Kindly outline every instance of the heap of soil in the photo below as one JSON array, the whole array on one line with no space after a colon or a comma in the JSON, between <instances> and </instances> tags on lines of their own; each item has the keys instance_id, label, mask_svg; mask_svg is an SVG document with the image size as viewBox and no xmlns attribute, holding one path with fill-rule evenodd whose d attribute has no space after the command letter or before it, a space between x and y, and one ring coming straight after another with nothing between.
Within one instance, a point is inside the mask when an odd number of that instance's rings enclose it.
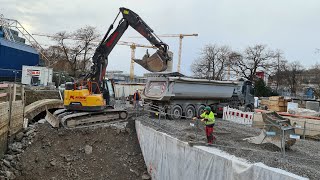
<instances>
[{"instance_id":1,"label":"heap of soil","mask_svg":"<svg viewBox=\"0 0 320 180\"><path fill-rule=\"evenodd\" d=\"M18 155L17 161L15 166L20 171L14 170L14 175L7 172L13 179L26 180L54 179L58 180L63 179L79 179L83 180L90 179L99 179L103 180L110 179L117 179L121 180L126 179L149 179L144 161L139 144L135 130L134 121L130 121L124 128L104 127L85 128L68 130L63 128L57 129L51 128L48 123L41 124L37 124L34 129L33 139L28 142L29 145L24 149L18 151L23 152ZM5 167L4 170L11 171L14 169Z\"/></svg>"}]
</instances>

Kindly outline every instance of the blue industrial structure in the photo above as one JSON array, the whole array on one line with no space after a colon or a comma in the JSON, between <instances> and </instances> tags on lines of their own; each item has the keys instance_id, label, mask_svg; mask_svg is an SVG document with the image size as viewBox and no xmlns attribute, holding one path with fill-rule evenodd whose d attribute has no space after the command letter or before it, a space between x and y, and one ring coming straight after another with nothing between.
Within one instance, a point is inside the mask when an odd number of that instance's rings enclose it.
<instances>
[{"instance_id":1,"label":"blue industrial structure","mask_svg":"<svg viewBox=\"0 0 320 180\"><path fill-rule=\"evenodd\" d=\"M14 42L4 39L4 33L0 27L0 80L12 80L15 78L20 78L21 76L22 65L25 65L34 66L39 64L39 55L35 49L34 48L23 43L26 41L22 38L18 37L18 35L16 31L11 31L14 35L18 42Z\"/></svg>"},{"instance_id":2,"label":"blue industrial structure","mask_svg":"<svg viewBox=\"0 0 320 180\"><path fill-rule=\"evenodd\" d=\"M314 93L313 88L310 87L306 89L305 95L307 99L313 99L314 97Z\"/></svg>"}]
</instances>

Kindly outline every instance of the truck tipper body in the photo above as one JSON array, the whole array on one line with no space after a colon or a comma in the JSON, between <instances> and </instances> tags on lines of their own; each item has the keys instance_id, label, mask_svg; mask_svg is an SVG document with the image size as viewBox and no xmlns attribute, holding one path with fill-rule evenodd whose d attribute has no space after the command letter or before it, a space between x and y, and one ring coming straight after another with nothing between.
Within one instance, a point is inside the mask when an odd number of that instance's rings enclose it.
<instances>
[{"instance_id":1,"label":"truck tipper body","mask_svg":"<svg viewBox=\"0 0 320 180\"><path fill-rule=\"evenodd\" d=\"M150 102L152 111L157 111L160 109L168 114L170 119L179 119L182 117L192 118L190 117L198 116L202 113L205 106L210 106L213 111L220 116L222 115L224 106L229 106L233 108L241 109L247 111L253 111L254 105L253 87L251 82L246 80L232 81L218 81L202 79L198 79L187 77L179 73L153 73L148 75L146 86L143 92L143 95L145 102Z\"/></svg>"}]
</instances>

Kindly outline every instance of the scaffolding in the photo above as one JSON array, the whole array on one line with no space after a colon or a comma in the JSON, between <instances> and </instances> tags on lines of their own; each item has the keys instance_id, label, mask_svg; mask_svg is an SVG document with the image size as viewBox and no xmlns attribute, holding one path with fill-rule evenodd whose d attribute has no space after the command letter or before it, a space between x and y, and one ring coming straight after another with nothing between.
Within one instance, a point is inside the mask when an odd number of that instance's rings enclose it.
<instances>
[{"instance_id":1,"label":"scaffolding","mask_svg":"<svg viewBox=\"0 0 320 180\"><path fill-rule=\"evenodd\" d=\"M14 29L21 33L22 37L25 38L30 45L37 50L41 57L41 59L45 60L47 66L50 66L50 62L48 58L46 57L44 53L44 49L36 40L22 25L19 21L12 19L4 18L4 17L1 13L0 16L0 27L1 25L4 33L5 40L6 39L10 41L15 42L15 40L12 34L11 29Z\"/></svg>"}]
</instances>

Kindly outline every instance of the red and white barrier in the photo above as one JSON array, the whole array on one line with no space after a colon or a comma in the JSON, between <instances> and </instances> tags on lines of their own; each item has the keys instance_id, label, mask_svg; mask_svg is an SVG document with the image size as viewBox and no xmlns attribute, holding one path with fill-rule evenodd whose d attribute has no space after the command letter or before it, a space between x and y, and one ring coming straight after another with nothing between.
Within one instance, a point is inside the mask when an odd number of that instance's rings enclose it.
<instances>
[{"instance_id":1,"label":"red and white barrier","mask_svg":"<svg viewBox=\"0 0 320 180\"><path fill-rule=\"evenodd\" d=\"M252 125L253 120L254 112L244 112L237 109L229 108L231 107L224 107L223 110L223 120L226 120L241 124L248 125Z\"/></svg>"}]
</instances>

